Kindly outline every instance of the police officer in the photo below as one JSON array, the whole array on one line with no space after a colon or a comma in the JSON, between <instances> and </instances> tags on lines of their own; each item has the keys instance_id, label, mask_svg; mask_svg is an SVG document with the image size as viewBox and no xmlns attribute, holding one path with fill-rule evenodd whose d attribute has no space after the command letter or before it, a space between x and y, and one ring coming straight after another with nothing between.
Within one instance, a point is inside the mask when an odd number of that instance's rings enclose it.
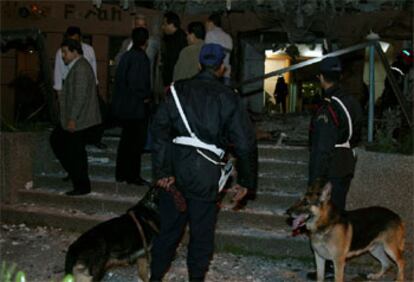
<instances>
[{"instance_id":1,"label":"police officer","mask_svg":"<svg viewBox=\"0 0 414 282\"><path fill-rule=\"evenodd\" d=\"M153 145L153 168L156 184L163 188L160 192L160 216L161 224L159 236L155 239L152 250L151 281L160 281L168 269L174 256L176 248L186 225L189 222L190 238L188 249L187 263L190 281L204 281L214 249L214 237L217 214L216 198L218 191L218 184L221 173L221 153L228 143L234 144L234 153L237 158L238 186L255 190L257 179L257 148L253 126L240 98L229 88L223 85L220 80L225 70L223 63L225 55L223 48L217 44L206 44L201 49L199 59L201 71L191 79L178 81L171 87L165 101L161 103L152 123ZM185 211L180 211L176 203L181 194L186 206Z\"/></svg>"},{"instance_id":2,"label":"police officer","mask_svg":"<svg viewBox=\"0 0 414 282\"><path fill-rule=\"evenodd\" d=\"M356 162L356 158L353 149L359 141L361 136L362 114L362 110L360 105L356 98L346 93L339 84L342 68L340 61L337 57L329 57L322 60L320 64L320 72L318 76L323 92L322 102L311 120L310 129L310 150L309 173L308 185L312 183L319 177L327 178L332 184L332 188L331 199L336 208L344 210L346 205L346 196L348 192L354 172ZM326 276L332 276L333 272L332 262L326 266ZM316 272L308 273L308 278L312 280L316 280Z\"/></svg>"}]
</instances>

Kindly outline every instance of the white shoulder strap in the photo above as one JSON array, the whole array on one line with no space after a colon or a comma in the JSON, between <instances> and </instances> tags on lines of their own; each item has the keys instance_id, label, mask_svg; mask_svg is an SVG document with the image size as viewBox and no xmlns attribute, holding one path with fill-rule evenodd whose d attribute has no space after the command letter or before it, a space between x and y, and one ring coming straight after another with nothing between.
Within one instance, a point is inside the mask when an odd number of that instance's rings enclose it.
<instances>
[{"instance_id":1,"label":"white shoulder strap","mask_svg":"<svg viewBox=\"0 0 414 282\"><path fill-rule=\"evenodd\" d=\"M188 123L188 121L184 113L180 102L176 91L174 85L174 83L172 83L170 87L171 92L178 110L181 117L186 128L190 135L190 136L195 137L195 135L192 131Z\"/></svg>"},{"instance_id":2,"label":"white shoulder strap","mask_svg":"<svg viewBox=\"0 0 414 282\"><path fill-rule=\"evenodd\" d=\"M341 106L345 113L348 121L349 131L349 135L347 141L351 141L350 140L352 137L353 132L352 121L350 114L346 107L340 99L334 96L330 97L334 100Z\"/></svg>"},{"instance_id":3,"label":"white shoulder strap","mask_svg":"<svg viewBox=\"0 0 414 282\"><path fill-rule=\"evenodd\" d=\"M173 143L184 145L195 147L197 148L197 152L202 155L207 159L212 162L216 164L221 164L214 161L198 149L205 149L212 152L217 155L220 159L224 157L225 151L212 144L208 144L200 140L191 129L188 123L188 121L184 113L176 91L173 82L170 87L172 95L174 99L177 108L184 124L186 128L190 135L190 137L183 136L179 136L173 139Z\"/></svg>"}]
</instances>

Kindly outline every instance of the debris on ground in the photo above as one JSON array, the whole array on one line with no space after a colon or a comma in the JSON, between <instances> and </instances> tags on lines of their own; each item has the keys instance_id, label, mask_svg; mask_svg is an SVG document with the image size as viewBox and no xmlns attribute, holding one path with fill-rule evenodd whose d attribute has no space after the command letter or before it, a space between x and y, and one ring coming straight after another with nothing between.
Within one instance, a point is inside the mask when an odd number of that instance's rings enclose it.
<instances>
[{"instance_id":1,"label":"debris on ground","mask_svg":"<svg viewBox=\"0 0 414 282\"><path fill-rule=\"evenodd\" d=\"M16 271L21 270L26 274L26 282L60 282L64 275L64 263L67 247L80 235L59 229L46 227L29 227L24 224L15 225L1 224L1 235L0 239L1 261L10 264L16 264ZM286 258L280 259L242 254L222 253L215 253L206 280L208 282L267 282L306 281L306 273L313 270L312 257L305 261ZM187 281L186 254L186 247L182 246L178 250L176 258L164 281L175 282ZM104 277L103 282L137 282L137 269L133 266L129 267L110 269ZM347 267L347 275L350 279L346 281L366 281L357 273L361 271L366 273L376 269L362 269L355 266ZM395 273L391 271L383 281L392 281Z\"/></svg>"}]
</instances>

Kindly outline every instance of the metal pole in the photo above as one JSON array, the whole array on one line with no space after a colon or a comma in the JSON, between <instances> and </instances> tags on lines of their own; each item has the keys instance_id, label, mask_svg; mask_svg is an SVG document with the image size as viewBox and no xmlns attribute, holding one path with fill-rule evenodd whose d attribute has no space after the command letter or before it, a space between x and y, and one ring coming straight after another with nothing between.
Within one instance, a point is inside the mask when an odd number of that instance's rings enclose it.
<instances>
[{"instance_id":1,"label":"metal pole","mask_svg":"<svg viewBox=\"0 0 414 282\"><path fill-rule=\"evenodd\" d=\"M373 142L374 124L374 115L375 93L375 46L370 44L369 49L369 102L368 123L368 142L371 143Z\"/></svg>"},{"instance_id":2,"label":"metal pole","mask_svg":"<svg viewBox=\"0 0 414 282\"><path fill-rule=\"evenodd\" d=\"M256 77L250 78L243 81L231 87L235 88L239 88L242 86L261 80L288 72L302 68L319 62L325 58L329 57L338 56L356 51L361 49L365 49L366 47L370 46L374 43L369 41L362 43L356 45L335 51L324 55L320 57L313 58L287 67Z\"/></svg>"}]
</instances>

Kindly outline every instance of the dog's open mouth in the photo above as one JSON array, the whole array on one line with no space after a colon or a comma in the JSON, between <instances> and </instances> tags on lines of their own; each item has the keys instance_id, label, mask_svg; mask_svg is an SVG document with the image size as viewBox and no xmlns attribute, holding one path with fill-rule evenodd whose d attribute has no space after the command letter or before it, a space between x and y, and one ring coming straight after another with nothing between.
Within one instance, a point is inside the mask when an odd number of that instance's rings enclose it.
<instances>
[{"instance_id":1,"label":"dog's open mouth","mask_svg":"<svg viewBox=\"0 0 414 282\"><path fill-rule=\"evenodd\" d=\"M292 223L292 227L294 230L299 228L305 225L306 222L310 216L308 215L310 214L301 214L295 217L294 218Z\"/></svg>"},{"instance_id":2,"label":"dog's open mouth","mask_svg":"<svg viewBox=\"0 0 414 282\"><path fill-rule=\"evenodd\" d=\"M299 215L294 217L292 223L292 236L296 236L302 233L303 233L303 228L308 220L309 220L310 216L309 214L301 214Z\"/></svg>"}]
</instances>

